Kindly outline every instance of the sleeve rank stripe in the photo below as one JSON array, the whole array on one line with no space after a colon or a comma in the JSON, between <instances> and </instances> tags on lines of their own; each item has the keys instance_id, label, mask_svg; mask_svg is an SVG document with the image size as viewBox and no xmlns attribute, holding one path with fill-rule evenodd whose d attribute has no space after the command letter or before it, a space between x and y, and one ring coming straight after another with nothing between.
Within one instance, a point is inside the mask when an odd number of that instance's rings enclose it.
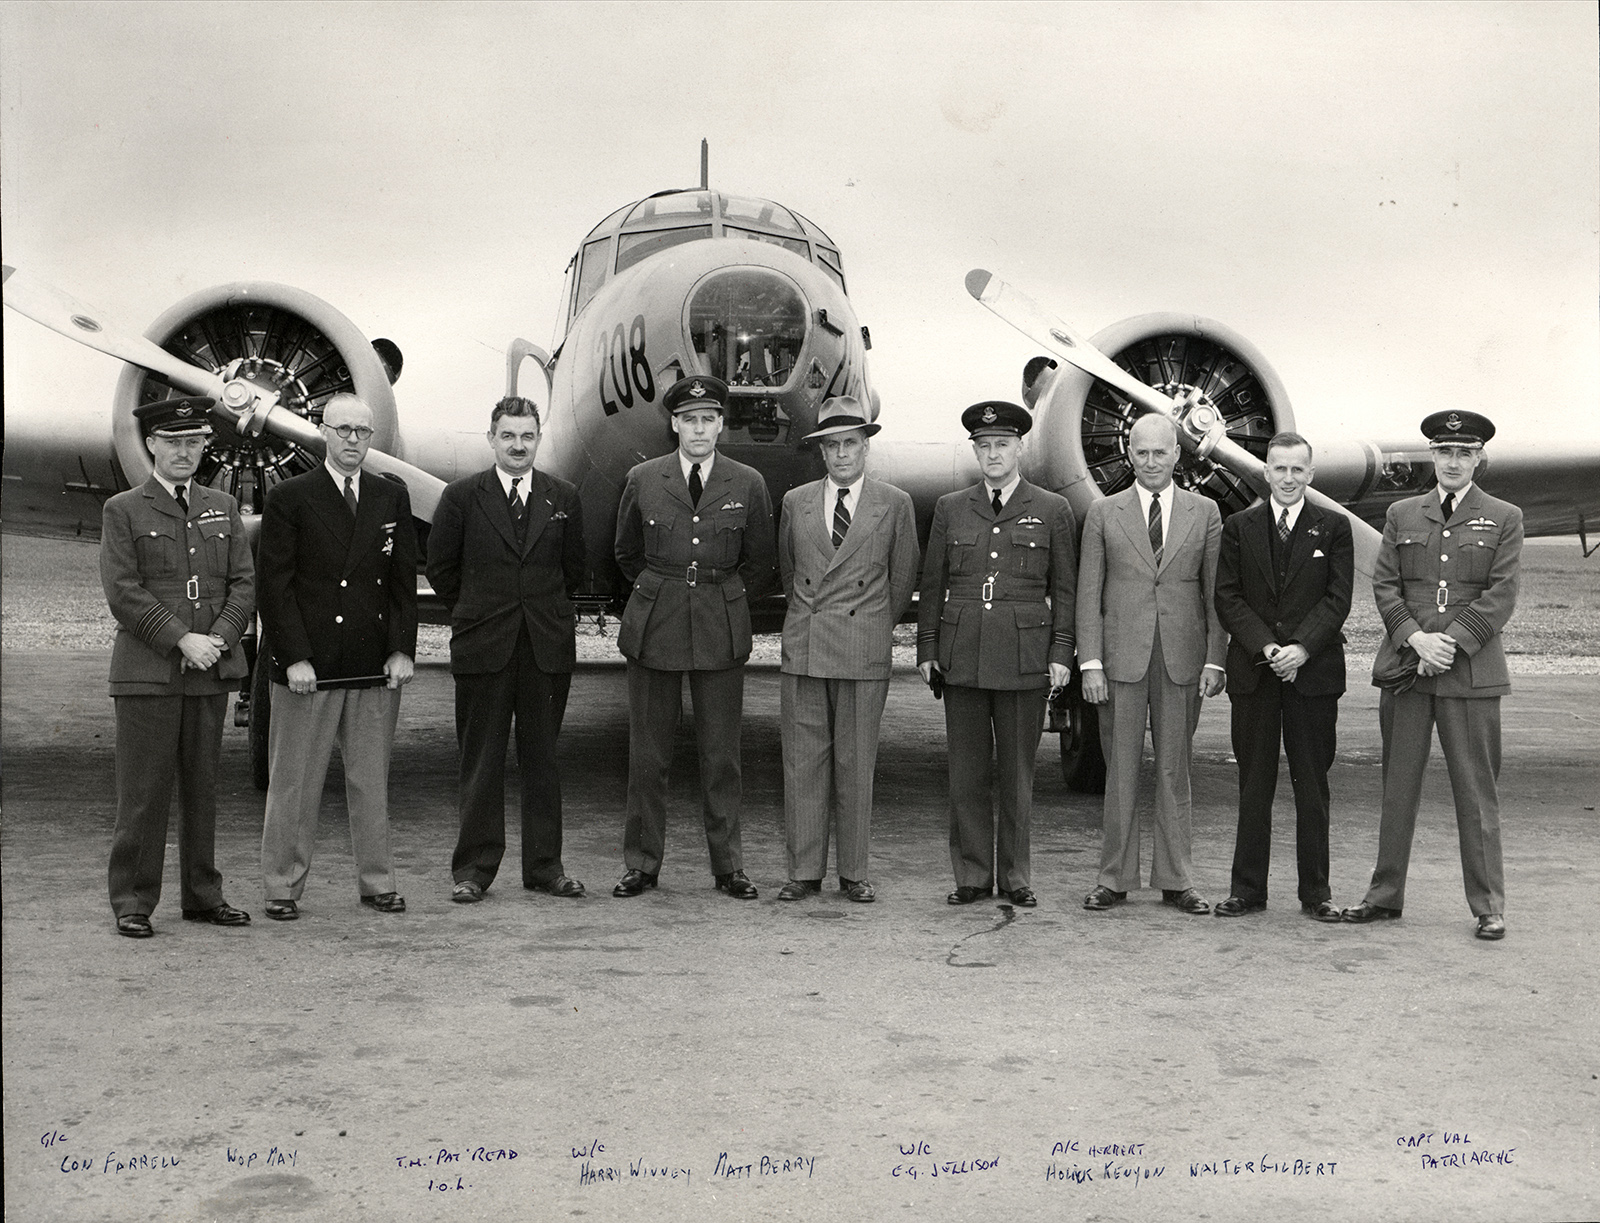
<instances>
[{"instance_id":1,"label":"sleeve rank stripe","mask_svg":"<svg viewBox=\"0 0 1600 1223\"><path fill-rule=\"evenodd\" d=\"M158 635L175 616L164 606L158 604L151 607L140 620L136 627L136 634L153 645Z\"/></svg>"},{"instance_id":2,"label":"sleeve rank stripe","mask_svg":"<svg viewBox=\"0 0 1600 1223\"><path fill-rule=\"evenodd\" d=\"M1387 630L1392 632L1412 616L1410 609L1402 602L1393 605L1383 613L1383 617Z\"/></svg>"},{"instance_id":3,"label":"sleeve rank stripe","mask_svg":"<svg viewBox=\"0 0 1600 1223\"><path fill-rule=\"evenodd\" d=\"M225 621L236 629L240 637L244 634L247 627L238 607L232 604L227 604L217 616L217 621Z\"/></svg>"},{"instance_id":4,"label":"sleeve rank stripe","mask_svg":"<svg viewBox=\"0 0 1600 1223\"><path fill-rule=\"evenodd\" d=\"M1463 627L1474 635L1481 642L1486 642L1494 633L1493 627L1482 614L1473 607L1469 606L1462 609L1455 618L1454 623Z\"/></svg>"}]
</instances>

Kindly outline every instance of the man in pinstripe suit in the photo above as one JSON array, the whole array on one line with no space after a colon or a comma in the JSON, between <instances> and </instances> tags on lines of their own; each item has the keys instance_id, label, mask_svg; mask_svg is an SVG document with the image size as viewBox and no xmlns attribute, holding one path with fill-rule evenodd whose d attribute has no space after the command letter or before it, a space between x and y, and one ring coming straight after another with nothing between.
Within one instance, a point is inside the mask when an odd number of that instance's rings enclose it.
<instances>
[{"instance_id":1,"label":"man in pinstripe suit","mask_svg":"<svg viewBox=\"0 0 1600 1223\"><path fill-rule=\"evenodd\" d=\"M837 865L840 889L852 902L871 903L876 895L867 873L874 774L879 729L889 687L892 628L911 603L920 561L912 502L907 492L865 476L871 436L880 430L858 399L840 395L821 405L817 429L804 440L818 442L829 476L791 490L784 498L778 538L780 572L788 605L782 644L781 708L789 882L779 891L779 900L794 901L819 890L827 865L830 822L837 820Z\"/></svg>"}]
</instances>

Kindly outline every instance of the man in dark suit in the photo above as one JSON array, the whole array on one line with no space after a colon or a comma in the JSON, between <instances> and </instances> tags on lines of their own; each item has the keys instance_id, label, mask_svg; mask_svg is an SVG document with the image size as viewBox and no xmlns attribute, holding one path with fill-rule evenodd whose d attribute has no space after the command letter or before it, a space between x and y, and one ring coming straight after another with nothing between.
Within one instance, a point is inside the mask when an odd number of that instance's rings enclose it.
<instances>
[{"instance_id":1,"label":"man in dark suit","mask_svg":"<svg viewBox=\"0 0 1600 1223\"><path fill-rule=\"evenodd\" d=\"M744 666L752 645L749 599L766 594L774 580L775 544L769 495L759 472L716 452L729 394L725 382L696 373L680 380L662 396L679 448L671 454L639 464L629 472L620 498L614 556L632 588L617 642L628 663L630 717L629 772L624 852L626 870L612 894L628 898L656 886L664 849L668 773L685 676L692 695L707 840L716 887L741 900L759 895L743 869L740 823L742 795L740 751Z\"/></svg>"},{"instance_id":2,"label":"man in dark suit","mask_svg":"<svg viewBox=\"0 0 1600 1223\"><path fill-rule=\"evenodd\" d=\"M1038 902L1031 885L1030 827L1033 777L1048 690L1068 684L1074 648L1075 523L1066 499L1025 481L1018 470L1033 417L1021 405L986 400L967 408L962 417L984 478L972 487L945 495L936 502L919 594L918 663L925 682L942 685L947 726L951 857L956 886L946 903L964 906L992 894L996 884L1014 905L1033 908Z\"/></svg>"},{"instance_id":3,"label":"man in dark suit","mask_svg":"<svg viewBox=\"0 0 1600 1223\"><path fill-rule=\"evenodd\" d=\"M1226 663L1233 747L1239 770L1239 814L1230 895L1213 909L1218 916L1234 917L1266 908L1273 800L1278 776L1280 735L1289 764L1297 816L1298 895L1303 911L1318 921L1340 922L1342 910L1332 903L1329 882L1329 771L1335 756L1338 701L1346 686L1342 626L1349 612L1353 580L1353 543L1347 519L1308 504L1304 494L1314 475L1312 447L1301 435L1287 431L1271 438L1264 461L1271 499L1230 516L1223 528L1215 591L1215 610L1231 637Z\"/></svg>"},{"instance_id":4,"label":"man in dark suit","mask_svg":"<svg viewBox=\"0 0 1600 1223\"><path fill-rule=\"evenodd\" d=\"M221 876L214 864L216 775L228 692L248 670L238 643L254 615L254 567L235 499L193 479L211 431L206 415L214 402L206 397L161 400L135 409L155 471L142 485L111 497L104 506L100 564L103 587L117 626L110 671L110 692L115 701L117 814L108 874L110 900L120 935L143 939L154 934L149 918L159 901L172 790L178 790L182 918L229 926L249 924L249 915L224 901Z\"/></svg>"},{"instance_id":5,"label":"man in dark suit","mask_svg":"<svg viewBox=\"0 0 1600 1223\"><path fill-rule=\"evenodd\" d=\"M506 397L493 408L488 438L496 460L489 470L452 482L443 492L429 535L427 573L431 586L451 610L451 659L456 689L456 725L460 755L459 794L460 831L452 862L454 902L479 902L495 878L505 850L504 769L508 738L515 717L521 788L522 886L562 897L583 897L583 883L566 876L562 860L562 810L556 744L575 665L575 617L569 595L582 581L585 554L580 499L573 484L533 469L542 427L536 406L526 398Z\"/></svg>"},{"instance_id":6,"label":"man in dark suit","mask_svg":"<svg viewBox=\"0 0 1600 1223\"><path fill-rule=\"evenodd\" d=\"M841 396L827 400L818 412L817 429L806 437L820 448L829 476L792 489L784 498L779 531L779 565L787 606L782 642L781 710L788 879L778 899L794 901L820 890L827 863L830 824L836 824L839 888L853 903L871 903L876 897L868 872L874 775L880 725L892 671L892 630L912 602L920 561L912 499L905 491L866 475L871 436L880 430L857 398Z\"/></svg>"},{"instance_id":7,"label":"man in dark suit","mask_svg":"<svg viewBox=\"0 0 1600 1223\"><path fill-rule=\"evenodd\" d=\"M1155 760L1156 792L1151 886L1162 888L1164 902L1191 916L1209 913L1209 905L1191 885L1190 745L1203 698L1219 694L1226 683L1223 662L1227 643L1213 601L1221 528L1220 512L1212 500L1176 487L1172 479L1180 451L1175 425L1166 416L1146 415L1134 423L1128 438L1128 456L1136 481L1133 487L1093 503L1086 517L1081 548L1077 614L1084 699L1109 706L1098 719L1107 771L1100 870L1096 886L1083 902L1086 909L1102 911L1125 901L1128 889L1140 887L1139 832L1136 803L1146 724L1150 726Z\"/></svg>"},{"instance_id":8,"label":"man in dark suit","mask_svg":"<svg viewBox=\"0 0 1600 1223\"><path fill-rule=\"evenodd\" d=\"M402 686L412 679L417 629L417 544L406 486L361 470L372 436L372 410L353 394L337 394L325 404L321 427L328 451L324 465L279 484L267 497L259 543L260 611L272 668L272 714L269 733L269 780L261 851L268 917L294 921L310 866L323 787L333 746L338 743L346 777L346 795L361 902L384 913L404 912L390 853L387 794L389 763Z\"/></svg>"},{"instance_id":9,"label":"man in dark suit","mask_svg":"<svg viewBox=\"0 0 1600 1223\"><path fill-rule=\"evenodd\" d=\"M1501 633L1515 610L1524 519L1518 506L1487 495L1472 479L1495 428L1487 418L1469 411L1444 411L1428 416L1420 426L1433 451L1437 488L1390 506L1374 575L1374 597L1386 632L1374 665L1374 683L1384 688L1379 705L1383 752L1383 796L1376 867L1364 902L1344 912L1346 922L1362 923L1401 917L1412 838L1436 724L1455 803L1465 888L1480 940L1504 938L1504 881L1497 783L1500 760L1500 698L1511 690ZM1414 667L1414 682L1391 683L1403 654Z\"/></svg>"}]
</instances>

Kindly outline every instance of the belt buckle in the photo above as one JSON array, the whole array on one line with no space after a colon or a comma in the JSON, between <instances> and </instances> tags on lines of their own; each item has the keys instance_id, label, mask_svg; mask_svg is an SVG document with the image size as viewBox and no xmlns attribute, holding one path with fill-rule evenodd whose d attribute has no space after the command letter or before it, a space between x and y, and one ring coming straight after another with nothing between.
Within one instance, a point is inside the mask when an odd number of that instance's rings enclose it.
<instances>
[{"instance_id":1,"label":"belt buckle","mask_svg":"<svg viewBox=\"0 0 1600 1223\"><path fill-rule=\"evenodd\" d=\"M198 600L200 596L200 587L198 575L189 577L186 587L186 598L192 601Z\"/></svg>"},{"instance_id":2,"label":"belt buckle","mask_svg":"<svg viewBox=\"0 0 1600 1223\"><path fill-rule=\"evenodd\" d=\"M1438 610L1442 611L1446 609L1449 604L1449 595L1448 588L1441 584L1436 593L1436 606Z\"/></svg>"},{"instance_id":3,"label":"belt buckle","mask_svg":"<svg viewBox=\"0 0 1600 1223\"><path fill-rule=\"evenodd\" d=\"M983 584L980 592L982 601L986 602L992 602L994 595L994 583L999 574L992 574Z\"/></svg>"},{"instance_id":4,"label":"belt buckle","mask_svg":"<svg viewBox=\"0 0 1600 1223\"><path fill-rule=\"evenodd\" d=\"M689 563L686 570L686 582L688 586L692 588L697 586L698 582L698 561Z\"/></svg>"}]
</instances>

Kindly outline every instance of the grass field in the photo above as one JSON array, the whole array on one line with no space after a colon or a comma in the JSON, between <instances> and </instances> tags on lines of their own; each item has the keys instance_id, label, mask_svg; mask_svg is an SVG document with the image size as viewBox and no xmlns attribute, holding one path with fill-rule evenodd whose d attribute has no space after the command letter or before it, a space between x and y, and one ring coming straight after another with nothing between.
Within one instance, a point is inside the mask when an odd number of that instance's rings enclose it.
<instances>
[{"instance_id":1,"label":"grass field","mask_svg":"<svg viewBox=\"0 0 1600 1223\"><path fill-rule=\"evenodd\" d=\"M76 650L108 647L114 629L98 580L98 548L87 543L8 536L0 537L0 628L6 648L21 650ZM1600 660L1600 555L1584 559L1575 541L1533 541L1524 549L1518 612L1504 633L1507 651L1543 671L1593 673ZM1381 627L1369 594L1358 591L1346 629L1351 654L1370 655L1376 651ZM441 652L447 643L446 629L424 628L423 653ZM913 640L907 625L900 630L906 645Z\"/></svg>"}]
</instances>

